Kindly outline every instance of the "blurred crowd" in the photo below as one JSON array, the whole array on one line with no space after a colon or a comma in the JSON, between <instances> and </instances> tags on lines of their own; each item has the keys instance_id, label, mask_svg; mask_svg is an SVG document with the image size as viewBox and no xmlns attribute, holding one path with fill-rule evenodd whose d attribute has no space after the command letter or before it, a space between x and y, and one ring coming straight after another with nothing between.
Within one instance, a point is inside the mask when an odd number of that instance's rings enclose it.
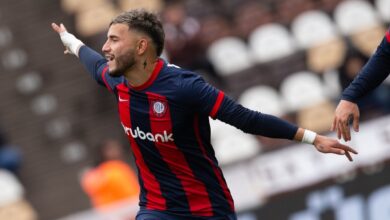
<instances>
[{"instance_id":1,"label":"blurred crowd","mask_svg":"<svg viewBox=\"0 0 390 220\"><path fill-rule=\"evenodd\" d=\"M82 0L61 0L58 7L64 14L55 19L69 18L73 23L66 26L92 48L99 50L105 41L108 24L112 18L122 11L141 7L157 12L162 19L166 36L165 49L162 56L173 64L196 71L217 87L223 90L243 105L252 109L284 118L312 130L322 133L329 132L335 107L341 92L353 79L366 62L381 40L390 24L390 0ZM90 99L95 91L85 89L87 77L79 79L68 73L77 69L74 60L63 58L42 60L42 53L60 54L50 48L60 44L53 34L42 34L49 26L38 19L26 32L36 29L38 34L30 36L24 43L19 43L21 30L11 28L19 22L8 19L10 29L0 27L0 47L4 72L18 72L13 74L16 79L26 72L26 77L20 77L15 90L13 84L9 83L7 92L17 91L24 96L17 97L8 105L24 104L12 115L25 123L28 119L35 131L22 130L32 136L20 142L33 142L36 152L29 151L30 155L23 155L24 160L30 156L30 165L33 161L38 165L25 168L34 176L44 176L59 181L55 182L46 181L49 186L63 182L71 176L76 180L76 171L86 167L84 163L89 156L86 152L95 150L88 141L87 134L91 134L94 141L97 133L104 134L104 129L89 129L82 123L100 123L107 129L112 129L100 120L107 104L101 97ZM123 146L116 141L108 140L98 144L95 164L90 164L77 183L90 201L91 207L98 208L137 195L139 190L133 170L123 158ZM20 172L23 150L32 146L13 146L13 140L6 140L6 134L0 131L0 219L18 219L17 214L25 214L19 219L36 219L36 213L25 198ZM255 156L262 152L286 146L292 142L251 136L218 121L210 120L212 128L212 141L217 156L222 165L229 165ZM359 102L363 121L390 113L390 80L385 83ZM36 193L32 196L40 212L50 212L46 204L52 204L52 198L70 196L68 201L73 199L73 195L66 195L72 186L64 187L64 193L52 196L42 195L41 178L29 178L30 189ZM87 144L69 147L69 159L61 161L55 157L60 150L50 148L57 145L61 146L74 138ZM32 105L32 116L28 115L29 108L24 106L41 94L38 105ZM45 124L56 118L62 119L57 123L45 125L45 129L35 129L37 124ZM6 57L7 47L22 48ZM15 123L13 131L19 133L21 126ZM68 98L64 98L66 88L70 88ZM67 110L66 105L72 105L76 110ZM40 44L46 44L37 50L32 48ZM42 11L48 12L47 5L42 5ZM97 105L88 100L100 100ZM12 44L12 32L16 38ZM61 212L54 209L53 215ZM46 155L51 155L54 159L50 160ZM4 76L13 78L12 73ZM53 39L42 43L43 39ZM61 215L68 210L63 208ZM83 97L88 91L90 96ZM26 54L20 52L25 48ZM66 114L72 115L69 120ZM69 205L69 209L77 209Z\"/></svg>"},{"instance_id":2,"label":"blurred crowd","mask_svg":"<svg viewBox=\"0 0 390 220\"><path fill-rule=\"evenodd\" d=\"M243 105L252 109L282 117L304 127L322 133L329 132L334 109L342 90L352 81L381 41L390 22L390 9L388 1L384 0L208 0L161 0L141 1L135 0L99 1L93 5L72 0L62 0L62 8L74 17L76 31L92 47L99 49L106 38L107 25L112 17L120 11L142 7L158 13L162 19L166 36L164 58L180 67L193 70L205 77L208 81L235 98ZM260 150L266 151L285 145L289 142L259 137L240 135L233 129L212 121L213 133L212 141L221 160L228 163L253 155ZM389 113L390 108L389 100L390 92L390 85L386 83L360 101L363 120ZM231 152L225 148L236 141L247 147L248 151ZM225 134L229 131L233 132L236 138L228 141L219 139L219 132ZM98 19L95 17L104 9L106 17Z\"/></svg>"}]
</instances>

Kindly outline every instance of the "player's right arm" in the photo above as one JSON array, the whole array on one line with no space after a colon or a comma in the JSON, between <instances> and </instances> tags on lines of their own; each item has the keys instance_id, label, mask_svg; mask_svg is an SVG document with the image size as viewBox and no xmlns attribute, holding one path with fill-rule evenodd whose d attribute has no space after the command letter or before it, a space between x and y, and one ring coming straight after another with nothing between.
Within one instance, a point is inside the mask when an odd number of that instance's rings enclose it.
<instances>
[{"instance_id":1,"label":"player's right arm","mask_svg":"<svg viewBox=\"0 0 390 220\"><path fill-rule=\"evenodd\" d=\"M337 131L338 138L342 138L347 141L351 140L349 124L350 119L353 123L353 129L357 132L359 128L359 110L356 102L362 97L381 84L388 76L390 72L390 29L389 29L381 43L373 55L350 85L343 91L341 100L335 111L335 115L331 130Z\"/></svg>"},{"instance_id":2,"label":"player's right arm","mask_svg":"<svg viewBox=\"0 0 390 220\"><path fill-rule=\"evenodd\" d=\"M109 76L108 71L107 60L101 55L87 46L73 35L68 32L63 24L58 25L52 22L52 29L57 32L60 36L61 40L66 48L63 54L72 54L78 57L80 61L85 67L93 78L100 84L107 87L111 92L114 87L115 81L116 80Z\"/></svg>"}]
</instances>

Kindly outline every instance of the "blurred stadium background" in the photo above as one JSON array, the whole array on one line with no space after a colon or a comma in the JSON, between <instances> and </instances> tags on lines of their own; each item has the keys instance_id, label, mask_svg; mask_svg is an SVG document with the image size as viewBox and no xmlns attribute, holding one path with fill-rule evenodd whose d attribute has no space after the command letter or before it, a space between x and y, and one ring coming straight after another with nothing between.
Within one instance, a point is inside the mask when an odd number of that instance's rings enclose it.
<instances>
[{"instance_id":1,"label":"blurred stadium background","mask_svg":"<svg viewBox=\"0 0 390 220\"><path fill-rule=\"evenodd\" d=\"M95 146L104 138L115 138L128 146L119 123L114 99L93 81L74 57L62 55L63 47L58 37L50 28L50 22L62 22L88 45L99 51L104 41L109 21L121 11L142 7L158 12L163 20L166 33L166 48L164 55L170 62L198 72L210 82L249 108L276 115L323 134L335 137L329 130L340 92L352 79L378 45L390 23L390 0L165 0L35 0L0 0L0 126L2 133L1 149L13 149L16 163L13 170L0 168L0 219L128 219L137 209L136 203L131 201L112 209L110 214L118 217L97 217L80 185L80 175L94 160ZM248 135L217 121L211 121L213 144L234 197L240 220L390 220L390 79L361 101L362 124L360 134L354 135L351 143L360 153L352 164L340 157L320 154L306 145ZM133 166L133 157L129 156L128 162Z\"/></svg>"}]
</instances>

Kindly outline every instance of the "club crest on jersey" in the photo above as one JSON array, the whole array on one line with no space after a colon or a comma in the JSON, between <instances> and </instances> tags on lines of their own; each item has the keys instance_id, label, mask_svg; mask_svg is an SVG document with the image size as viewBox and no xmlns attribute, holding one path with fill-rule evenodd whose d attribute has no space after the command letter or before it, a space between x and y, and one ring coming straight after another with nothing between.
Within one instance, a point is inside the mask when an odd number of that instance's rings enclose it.
<instances>
[{"instance_id":1,"label":"club crest on jersey","mask_svg":"<svg viewBox=\"0 0 390 220\"><path fill-rule=\"evenodd\" d=\"M167 104L165 102L159 101L153 101L152 103L153 113L155 116L160 117L164 116L164 115L166 112L167 108Z\"/></svg>"}]
</instances>

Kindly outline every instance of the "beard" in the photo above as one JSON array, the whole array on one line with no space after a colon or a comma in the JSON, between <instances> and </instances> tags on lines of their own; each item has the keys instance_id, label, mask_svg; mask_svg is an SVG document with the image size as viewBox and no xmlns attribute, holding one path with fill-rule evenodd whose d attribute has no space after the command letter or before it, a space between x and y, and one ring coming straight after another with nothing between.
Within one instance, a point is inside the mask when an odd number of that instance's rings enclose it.
<instances>
[{"instance_id":1,"label":"beard","mask_svg":"<svg viewBox=\"0 0 390 220\"><path fill-rule=\"evenodd\" d=\"M126 71L134 66L136 62L135 63L135 58L134 53L135 55L135 51L134 49L130 49L123 55L117 56L114 61L116 65L116 68L112 70L110 70L109 74L114 77L119 77L123 75Z\"/></svg>"}]
</instances>

